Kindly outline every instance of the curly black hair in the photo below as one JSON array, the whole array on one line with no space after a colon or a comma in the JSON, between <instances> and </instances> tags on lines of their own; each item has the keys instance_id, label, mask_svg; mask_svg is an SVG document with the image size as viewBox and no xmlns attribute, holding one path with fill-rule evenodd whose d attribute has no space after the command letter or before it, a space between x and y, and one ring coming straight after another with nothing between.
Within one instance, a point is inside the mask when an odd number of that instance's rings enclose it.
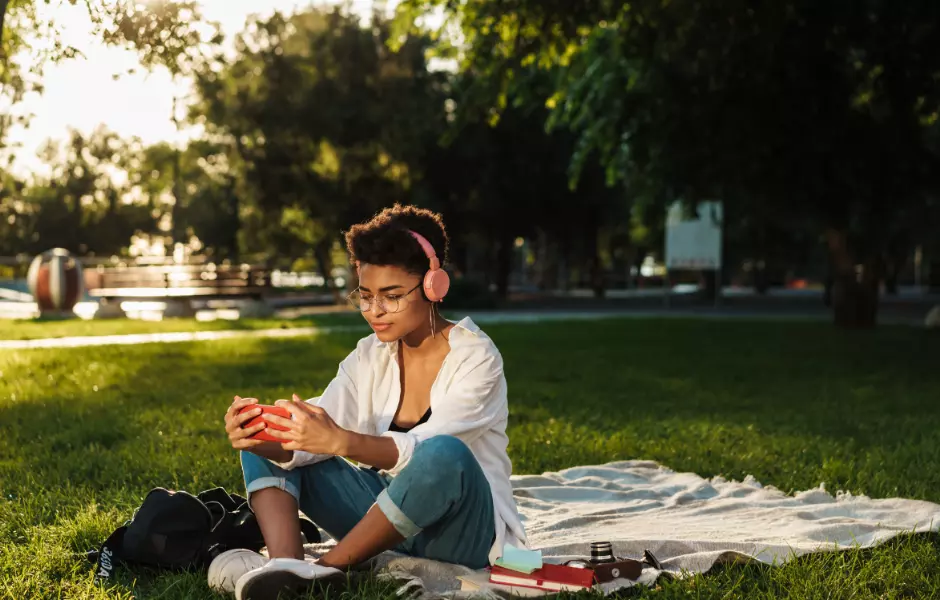
<instances>
[{"instance_id":1,"label":"curly black hair","mask_svg":"<svg viewBox=\"0 0 940 600\"><path fill-rule=\"evenodd\" d=\"M442 267L446 263L449 239L440 214L410 205L403 206L396 203L393 207L384 209L367 222L354 225L345 234L346 245L352 262L386 266L397 266L419 276L427 272L429 265L429 261L422 248L407 230L415 231L427 239L434 249Z\"/></svg>"}]
</instances>

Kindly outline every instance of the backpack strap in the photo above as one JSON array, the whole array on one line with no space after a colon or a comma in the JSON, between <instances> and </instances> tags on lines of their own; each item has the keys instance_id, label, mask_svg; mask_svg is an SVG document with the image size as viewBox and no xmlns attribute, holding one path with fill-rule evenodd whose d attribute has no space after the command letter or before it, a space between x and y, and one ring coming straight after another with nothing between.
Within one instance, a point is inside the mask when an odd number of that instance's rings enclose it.
<instances>
[{"instance_id":1,"label":"backpack strap","mask_svg":"<svg viewBox=\"0 0 940 600\"><path fill-rule=\"evenodd\" d=\"M217 487L197 493L196 497L204 503L217 502L227 511L235 511L239 506L245 502L245 499L235 494L230 494L221 487Z\"/></svg>"},{"instance_id":2,"label":"backpack strap","mask_svg":"<svg viewBox=\"0 0 940 600\"><path fill-rule=\"evenodd\" d=\"M199 559L202 564L208 565L217 556L229 548L229 537L235 523L236 515L219 502L215 501L207 501L206 505L212 515L213 521L212 529L209 533L201 550Z\"/></svg>"},{"instance_id":3,"label":"backpack strap","mask_svg":"<svg viewBox=\"0 0 940 600\"><path fill-rule=\"evenodd\" d=\"M322 540L320 532L317 526L311 521L304 517L300 517L301 530L306 540L306 542L311 544L320 543Z\"/></svg>"},{"instance_id":4,"label":"backpack strap","mask_svg":"<svg viewBox=\"0 0 940 600\"><path fill-rule=\"evenodd\" d=\"M214 525L205 545L205 558L209 563L217 555L227 550L235 548L245 548L258 551L264 546L263 536L253 513L246 504L237 507L233 510L228 510L223 506L215 502L207 503L215 518Z\"/></svg>"},{"instance_id":5,"label":"backpack strap","mask_svg":"<svg viewBox=\"0 0 940 600\"><path fill-rule=\"evenodd\" d=\"M113 532L102 545L99 551L97 552L94 583L100 583L106 580L110 579L116 566L122 560L121 557L123 546L123 538L127 528L126 526L122 526Z\"/></svg>"}]
</instances>

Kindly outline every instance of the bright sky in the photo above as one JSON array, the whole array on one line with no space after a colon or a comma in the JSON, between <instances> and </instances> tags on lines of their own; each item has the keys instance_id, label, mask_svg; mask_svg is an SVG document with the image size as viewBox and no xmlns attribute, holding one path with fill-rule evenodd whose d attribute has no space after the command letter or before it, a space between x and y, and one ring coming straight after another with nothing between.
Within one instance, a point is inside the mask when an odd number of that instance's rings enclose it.
<instances>
[{"instance_id":1,"label":"bright sky","mask_svg":"<svg viewBox=\"0 0 940 600\"><path fill-rule=\"evenodd\" d=\"M40 96L34 95L25 100L20 109L34 114L28 129L13 129L8 141L22 143L24 147L15 154L14 171L21 174L42 169L36 154L43 142L49 138L64 139L70 126L87 133L102 124L123 137L139 136L145 143L180 139L170 118L174 94L185 95L189 84L174 86L169 73L163 69L148 72L140 68L136 52L103 46L91 32L86 10L66 2L36 3L63 26L64 41L82 51L85 57L46 67L44 76L45 92ZM267 15L276 10L287 12L313 5L335 4L330 0L201 0L204 18L220 22L228 39L242 30L247 17L253 14ZM373 0L352 0L353 10L359 14L370 14ZM126 75L127 70L136 67L136 74ZM123 74L116 80L112 77L116 74ZM396 2L383 2L389 7Z\"/></svg>"}]
</instances>

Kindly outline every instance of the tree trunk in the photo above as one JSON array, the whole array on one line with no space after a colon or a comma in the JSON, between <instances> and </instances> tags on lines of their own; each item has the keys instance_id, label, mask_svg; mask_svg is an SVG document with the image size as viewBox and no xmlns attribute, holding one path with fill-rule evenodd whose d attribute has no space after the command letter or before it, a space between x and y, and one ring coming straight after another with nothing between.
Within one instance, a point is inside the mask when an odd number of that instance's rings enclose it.
<instances>
[{"instance_id":1,"label":"tree trunk","mask_svg":"<svg viewBox=\"0 0 940 600\"><path fill-rule=\"evenodd\" d=\"M468 271L467 266L467 245L462 237L457 237L452 235L450 239L450 247L448 251L448 261L450 270L456 275L460 277L465 277Z\"/></svg>"},{"instance_id":2,"label":"tree trunk","mask_svg":"<svg viewBox=\"0 0 940 600\"><path fill-rule=\"evenodd\" d=\"M756 293L760 295L766 295L769 289L769 284L766 266L766 261L760 260L755 262L754 270L752 271L753 285Z\"/></svg>"},{"instance_id":3,"label":"tree trunk","mask_svg":"<svg viewBox=\"0 0 940 600\"><path fill-rule=\"evenodd\" d=\"M643 287L643 279L642 268L649 250L644 246L636 246L633 258L633 267L637 273L633 276L632 287L637 288Z\"/></svg>"},{"instance_id":4,"label":"tree trunk","mask_svg":"<svg viewBox=\"0 0 940 600\"><path fill-rule=\"evenodd\" d=\"M591 286L593 291L594 297L599 299L604 298L606 289L606 282L602 265L600 259L595 250L595 255L590 264L590 272Z\"/></svg>"},{"instance_id":5,"label":"tree trunk","mask_svg":"<svg viewBox=\"0 0 940 600\"><path fill-rule=\"evenodd\" d=\"M831 229L825 233L831 259L832 275L831 302L834 322L837 326L845 328L869 328L875 326L878 304L878 287L880 279L879 261L870 259L862 262L860 271L856 269L857 262L848 246L845 232Z\"/></svg>"},{"instance_id":6,"label":"tree trunk","mask_svg":"<svg viewBox=\"0 0 940 600\"><path fill-rule=\"evenodd\" d=\"M229 209L232 219L231 226L227 234L228 256L233 263L237 263L240 255L238 238L241 226L240 202L236 189L235 178L230 176L228 182L227 191L228 195Z\"/></svg>"},{"instance_id":7,"label":"tree trunk","mask_svg":"<svg viewBox=\"0 0 940 600\"><path fill-rule=\"evenodd\" d=\"M604 271L599 252L599 219L596 211L591 214L591 217L586 234L588 259L588 275L591 287L594 297L599 299L605 297L606 285Z\"/></svg>"},{"instance_id":8,"label":"tree trunk","mask_svg":"<svg viewBox=\"0 0 940 600\"><path fill-rule=\"evenodd\" d=\"M885 291L886 293L894 296L898 295L899 288L898 283L901 274L907 262L907 255L906 248L899 245L890 246L885 258L885 267L884 271Z\"/></svg>"},{"instance_id":9,"label":"tree trunk","mask_svg":"<svg viewBox=\"0 0 940 600\"><path fill-rule=\"evenodd\" d=\"M172 180L171 191L174 201L171 211L171 219L172 223L171 232L171 255L175 248L176 244L183 242L182 222L181 181L181 150L174 150L174 159L172 163Z\"/></svg>"},{"instance_id":10,"label":"tree trunk","mask_svg":"<svg viewBox=\"0 0 940 600\"><path fill-rule=\"evenodd\" d=\"M534 276L535 285L538 290L545 290L547 281L549 264L548 256L547 241L544 231L538 229L533 244L535 249Z\"/></svg>"},{"instance_id":11,"label":"tree trunk","mask_svg":"<svg viewBox=\"0 0 940 600\"><path fill-rule=\"evenodd\" d=\"M7 8L8 8L9 0L0 0L0 48L2 48L3 40L4 28L4 24ZM0 58L5 59L7 58L2 56L2 53L0 53Z\"/></svg>"},{"instance_id":12,"label":"tree trunk","mask_svg":"<svg viewBox=\"0 0 940 600\"><path fill-rule=\"evenodd\" d=\"M499 300L506 300L508 297L508 290L512 264L513 246L513 239L511 233L505 228L498 242L497 257L497 272L496 277L497 293Z\"/></svg>"},{"instance_id":13,"label":"tree trunk","mask_svg":"<svg viewBox=\"0 0 940 600\"><path fill-rule=\"evenodd\" d=\"M708 269L700 271L700 280L702 284L701 298L709 303L713 304L716 300L719 292L720 281L716 281L716 270L712 269Z\"/></svg>"},{"instance_id":14,"label":"tree trunk","mask_svg":"<svg viewBox=\"0 0 940 600\"><path fill-rule=\"evenodd\" d=\"M332 276L332 261L330 251L332 244L332 240L328 239L315 244L314 252L318 267L325 279L328 290L332 293L335 305L342 303L342 296L341 292L336 286Z\"/></svg>"},{"instance_id":15,"label":"tree trunk","mask_svg":"<svg viewBox=\"0 0 940 600\"><path fill-rule=\"evenodd\" d=\"M899 276L898 270L889 267L885 274L885 293L893 296L897 296L899 292L898 280Z\"/></svg>"},{"instance_id":16,"label":"tree trunk","mask_svg":"<svg viewBox=\"0 0 940 600\"><path fill-rule=\"evenodd\" d=\"M830 308L832 307L832 293L834 281L832 266L830 266L827 271L824 282L824 287L823 302L825 307Z\"/></svg>"}]
</instances>

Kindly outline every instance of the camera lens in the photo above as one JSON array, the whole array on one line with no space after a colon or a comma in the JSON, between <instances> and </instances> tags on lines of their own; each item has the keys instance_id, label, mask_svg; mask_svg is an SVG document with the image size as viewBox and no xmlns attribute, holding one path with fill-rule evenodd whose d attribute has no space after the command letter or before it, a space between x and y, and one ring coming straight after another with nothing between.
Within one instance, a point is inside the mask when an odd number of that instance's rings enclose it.
<instances>
[{"instance_id":1,"label":"camera lens","mask_svg":"<svg viewBox=\"0 0 940 600\"><path fill-rule=\"evenodd\" d=\"M595 564L615 562L612 550L612 544L609 542L591 542L591 562Z\"/></svg>"}]
</instances>

